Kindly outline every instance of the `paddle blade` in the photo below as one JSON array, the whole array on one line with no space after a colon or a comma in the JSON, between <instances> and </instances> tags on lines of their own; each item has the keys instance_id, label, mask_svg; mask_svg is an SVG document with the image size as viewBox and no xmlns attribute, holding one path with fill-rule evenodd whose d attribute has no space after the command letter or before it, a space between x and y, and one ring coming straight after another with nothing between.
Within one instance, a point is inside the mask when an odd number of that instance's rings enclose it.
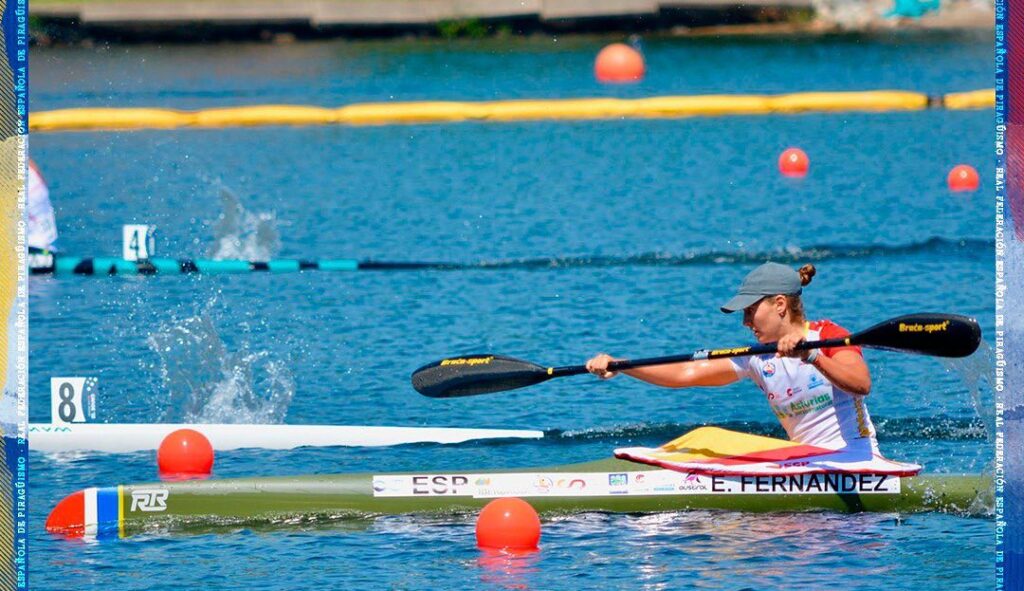
<instances>
[{"instance_id":1,"label":"paddle blade","mask_svg":"<svg viewBox=\"0 0 1024 591\"><path fill-rule=\"evenodd\" d=\"M963 316L946 314L912 314L891 319L851 336L851 344L877 348L943 357L966 357L975 352L981 342L981 329L974 319Z\"/></svg>"},{"instance_id":2,"label":"paddle blade","mask_svg":"<svg viewBox=\"0 0 1024 591\"><path fill-rule=\"evenodd\" d=\"M545 381L551 377L545 368L529 362L512 358L488 354L479 354L444 359L419 368L412 375L413 387L420 393L428 397L439 398L461 397L509 390L525 387Z\"/></svg>"}]
</instances>

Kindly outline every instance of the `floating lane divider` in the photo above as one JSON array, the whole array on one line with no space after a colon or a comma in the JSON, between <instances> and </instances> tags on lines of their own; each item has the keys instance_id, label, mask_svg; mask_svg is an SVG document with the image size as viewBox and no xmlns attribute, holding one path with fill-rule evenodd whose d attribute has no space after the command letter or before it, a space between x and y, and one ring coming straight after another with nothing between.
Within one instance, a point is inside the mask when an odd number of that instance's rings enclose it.
<instances>
[{"instance_id":1,"label":"floating lane divider","mask_svg":"<svg viewBox=\"0 0 1024 591\"><path fill-rule=\"evenodd\" d=\"M839 245L821 244L807 246L797 250L733 251L716 250L673 254L654 252L620 256L583 256L549 257L461 262L417 261L382 261L347 259L327 259L308 261L289 259L265 261L154 258L144 261L134 261L113 257L83 257L45 252L29 254L29 266L32 274L65 276L76 275L110 276L123 275L240 274L254 272L276 273L310 271L414 271L418 270L455 271L503 269L538 269L640 266L677 266L757 263L767 259L785 263L831 260L861 259L909 254L930 253L947 257L982 256L991 251L994 243L989 240L969 239L953 240L934 237L927 240L896 245Z\"/></svg>"},{"instance_id":2,"label":"floating lane divider","mask_svg":"<svg viewBox=\"0 0 1024 591\"><path fill-rule=\"evenodd\" d=\"M53 257L51 266L30 266L32 275L45 275L50 274L58 276L77 275L156 275L207 274L237 274L263 271L272 273L295 272L307 270L334 271L353 271L362 268L371 268L375 264L351 259L340 259L309 261L286 259L263 261L155 258L138 261L134 261L113 257L82 257L58 255Z\"/></svg>"},{"instance_id":3,"label":"floating lane divider","mask_svg":"<svg viewBox=\"0 0 1024 591\"><path fill-rule=\"evenodd\" d=\"M30 264L30 274L35 275L68 276L72 275L95 276L138 275L241 274L258 272L281 273L308 271L406 270L450 270L490 266L434 262L409 262L363 261L352 259L330 259L312 260L280 259L267 261L153 258L135 261L114 257L82 257L62 255L50 255L48 263L43 264L37 259ZM504 266L516 266L514 262Z\"/></svg>"},{"instance_id":4,"label":"floating lane divider","mask_svg":"<svg viewBox=\"0 0 1024 591\"><path fill-rule=\"evenodd\" d=\"M868 111L875 112L924 110L929 108L964 109L994 108L995 94L993 88L935 96L914 92L885 90L850 92L815 92L778 95L725 95L669 96L634 99L599 98L473 102L403 102L354 104L337 108L296 105L261 105L189 111L151 108L75 108L31 113L29 123L31 132L55 131L243 127L249 126L380 125L443 123L472 121L489 122L640 118L672 118L706 116L784 114L812 112Z\"/></svg>"}]
</instances>

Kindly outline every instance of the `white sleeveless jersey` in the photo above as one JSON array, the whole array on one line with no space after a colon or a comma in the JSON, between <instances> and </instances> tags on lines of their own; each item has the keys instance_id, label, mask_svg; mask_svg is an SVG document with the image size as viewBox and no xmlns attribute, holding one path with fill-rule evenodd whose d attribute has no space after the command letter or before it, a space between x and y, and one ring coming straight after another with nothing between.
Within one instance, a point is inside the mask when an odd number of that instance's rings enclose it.
<instances>
[{"instance_id":1,"label":"white sleeveless jersey","mask_svg":"<svg viewBox=\"0 0 1024 591\"><path fill-rule=\"evenodd\" d=\"M28 223L27 241L29 247L52 250L57 237L57 231L54 211L50 202L48 189L44 181L34 165L30 163L28 171L27 204Z\"/></svg>"},{"instance_id":2,"label":"white sleeveless jersey","mask_svg":"<svg viewBox=\"0 0 1024 591\"><path fill-rule=\"evenodd\" d=\"M790 440L805 444L836 449L852 446L869 446L874 453L878 451L874 428L863 397L851 394L833 385L811 364L796 358L778 357L767 355L730 359L739 377L748 377L756 383L766 396L768 404L786 431ZM806 340L815 340L847 336L850 332L827 320L808 323ZM861 355L860 347L843 347L832 349L822 349L821 354L831 357L840 350L851 350Z\"/></svg>"}]
</instances>

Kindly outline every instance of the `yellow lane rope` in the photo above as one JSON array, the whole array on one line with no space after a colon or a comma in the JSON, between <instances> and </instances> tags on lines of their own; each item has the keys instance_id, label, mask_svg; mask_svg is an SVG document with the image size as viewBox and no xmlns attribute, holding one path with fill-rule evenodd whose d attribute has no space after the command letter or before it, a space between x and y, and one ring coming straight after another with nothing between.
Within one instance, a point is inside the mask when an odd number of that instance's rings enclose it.
<instances>
[{"instance_id":1,"label":"yellow lane rope","mask_svg":"<svg viewBox=\"0 0 1024 591\"><path fill-rule=\"evenodd\" d=\"M640 118L674 118L708 116L783 114L814 112L864 111L875 112L924 110L928 108L981 109L994 108L994 89L985 89L933 97L919 93L901 91L819 92L778 95L728 95L670 96L633 99L600 98L474 102L403 102L354 104L337 108L291 105L263 105L209 109L197 111L145 108L77 108L37 112L30 114L30 130L34 132L80 130L104 130L243 127L247 126L382 125L484 121L570 120Z\"/></svg>"}]
</instances>

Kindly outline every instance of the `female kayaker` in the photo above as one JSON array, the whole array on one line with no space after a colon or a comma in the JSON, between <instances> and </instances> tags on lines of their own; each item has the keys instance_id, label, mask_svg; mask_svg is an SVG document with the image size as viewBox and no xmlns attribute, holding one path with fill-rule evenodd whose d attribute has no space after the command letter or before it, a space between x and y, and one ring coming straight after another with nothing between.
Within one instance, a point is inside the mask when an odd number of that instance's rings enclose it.
<instances>
[{"instance_id":1,"label":"female kayaker","mask_svg":"<svg viewBox=\"0 0 1024 591\"><path fill-rule=\"evenodd\" d=\"M632 377L664 387L723 386L745 378L751 379L763 392L771 408L792 441L834 449L865 445L877 453L874 427L864 401L871 388L871 377L860 348L851 346L807 351L795 349L803 341L848 336L848 331L829 320L807 321L801 299L802 287L808 285L816 272L813 265L804 265L798 272L785 265L770 262L762 265L747 275L735 296L720 308L725 314L743 310L743 325L749 328L760 343L778 342L778 354L696 361L632 369L622 372ZM605 380L617 374L608 370L608 363L616 359L606 354L600 354L587 361L587 370Z\"/></svg>"},{"instance_id":2,"label":"female kayaker","mask_svg":"<svg viewBox=\"0 0 1024 591\"><path fill-rule=\"evenodd\" d=\"M27 244L31 251L56 251L55 244L57 237L57 230L54 211L50 201L48 188L34 161L29 160L27 185L27 212L28 216L27 237Z\"/></svg>"}]
</instances>

